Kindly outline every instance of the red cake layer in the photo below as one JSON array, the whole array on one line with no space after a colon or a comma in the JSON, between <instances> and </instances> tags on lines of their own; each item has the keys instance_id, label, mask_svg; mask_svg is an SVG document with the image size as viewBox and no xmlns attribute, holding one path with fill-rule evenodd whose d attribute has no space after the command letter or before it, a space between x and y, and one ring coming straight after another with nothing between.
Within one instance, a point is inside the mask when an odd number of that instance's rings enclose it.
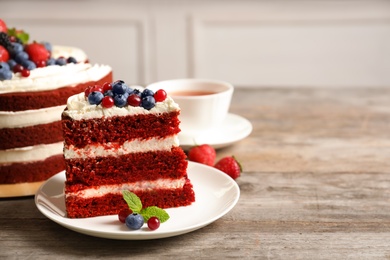
<instances>
[{"instance_id":1,"label":"red cake layer","mask_svg":"<svg viewBox=\"0 0 390 260\"><path fill-rule=\"evenodd\" d=\"M97 84L101 85L106 82L112 82L112 71L100 80L77 84L77 86L68 86L60 88L53 90L42 91L28 92L20 92L0 94L0 111L20 111L38 109L50 107L58 106L66 104L68 97L78 93L83 92L88 86Z\"/></svg>"},{"instance_id":2,"label":"red cake layer","mask_svg":"<svg viewBox=\"0 0 390 260\"><path fill-rule=\"evenodd\" d=\"M180 132L179 126L178 111L158 115L148 114L150 115L117 116L106 118L102 118L87 120L74 120L67 116L63 116L63 124L64 138L67 145L73 145L78 148L81 148L89 144L98 143L116 142L122 144L127 141L137 138L142 139L159 136L171 136Z\"/></svg>"},{"instance_id":3,"label":"red cake layer","mask_svg":"<svg viewBox=\"0 0 390 260\"><path fill-rule=\"evenodd\" d=\"M103 196L85 199L75 196L70 196L66 198L66 202L67 216L70 218L79 218L117 214L122 209L128 207L121 194L108 194ZM161 208L167 208L191 205L190 204L195 201L195 195L192 188L192 185L188 180L183 189L169 190L154 190L150 192L135 192L140 198L144 207L153 206L157 206Z\"/></svg>"},{"instance_id":4,"label":"red cake layer","mask_svg":"<svg viewBox=\"0 0 390 260\"><path fill-rule=\"evenodd\" d=\"M81 159L74 159L66 160L66 164L67 191L71 192L86 188L90 186L96 186L108 184L112 184L141 181L149 181L164 178L170 178L177 179L187 175L186 170L188 164L185 154L182 149L178 147L174 147L171 151L157 151L141 153L133 153L116 157L104 157Z\"/></svg>"},{"instance_id":5,"label":"red cake layer","mask_svg":"<svg viewBox=\"0 0 390 260\"><path fill-rule=\"evenodd\" d=\"M58 121L51 123L32 126L17 128L6 128L0 129L0 138L1 140L0 145L0 149L4 150L5 149L17 148L36 145L41 144L49 144L58 142L63 140L61 125L61 121Z\"/></svg>"},{"instance_id":6,"label":"red cake layer","mask_svg":"<svg viewBox=\"0 0 390 260\"><path fill-rule=\"evenodd\" d=\"M55 174L61 171L65 168L65 162L62 154L53 156L41 161L28 162L24 163L13 163L9 165L0 165L0 184L12 184L17 183L36 182L45 180L49 178Z\"/></svg>"}]
</instances>

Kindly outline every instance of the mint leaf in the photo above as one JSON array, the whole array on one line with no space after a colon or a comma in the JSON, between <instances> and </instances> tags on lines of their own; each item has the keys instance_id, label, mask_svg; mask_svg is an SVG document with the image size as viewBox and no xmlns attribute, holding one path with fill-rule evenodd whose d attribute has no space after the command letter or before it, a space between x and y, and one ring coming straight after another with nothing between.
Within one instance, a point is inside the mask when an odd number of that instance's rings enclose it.
<instances>
[{"instance_id":1,"label":"mint leaf","mask_svg":"<svg viewBox=\"0 0 390 260\"><path fill-rule=\"evenodd\" d=\"M134 213L140 213L140 212L142 209L142 203L139 197L135 194L129 191L125 190L122 191L122 192L124 200L125 200L129 207L133 212Z\"/></svg>"},{"instance_id":2,"label":"mint leaf","mask_svg":"<svg viewBox=\"0 0 390 260\"><path fill-rule=\"evenodd\" d=\"M157 217L160 221L160 223L162 223L166 221L170 218L169 214L163 209L160 208L156 206L151 206L141 210L140 214L144 217L145 222L146 222L150 219L149 218L154 216Z\"/></svg>"}]
</instances>

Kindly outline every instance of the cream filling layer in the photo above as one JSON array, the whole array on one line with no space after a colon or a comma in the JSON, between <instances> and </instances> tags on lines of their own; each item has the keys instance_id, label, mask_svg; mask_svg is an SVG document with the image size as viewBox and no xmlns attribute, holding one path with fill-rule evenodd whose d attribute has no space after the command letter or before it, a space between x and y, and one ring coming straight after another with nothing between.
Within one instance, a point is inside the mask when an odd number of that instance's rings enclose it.
<instances>
[{"instance_id":1,"label":"cream filling layer","mask_svg":"<svg viewBox=\"0 0 390 260\"><path fill-rule=\"evenodd\" d=\"M17 128L37 125L42 124L52 123L61 120L61 114L66 106L67 105L58 106L34 110L16 111L18 112L6 111L0 111L0 128Z\"/></svg>"},{"instance_id":2,"label":"cream filling layer","mask_svg":"<svg viewBox=\"0 0 390 260\"><path fill-rule=\"evenodd\" d=\"M45 144L33 146L4 150L0 150L0 164L5 164L18 163L36 161L44 160L52 156L62 154L63 150L63 142L59 142L57 143L49 144Z\"/></svg>"},{"instance_id":3,"label":"cream filling layer","mask_svg":"<svg viewBox=\"0 0 390 260\"><path fill-rule=\"evenodd\" d=\"M73 145L65 146L64 149L64 153L65 159L82 159L100 157L104 157L111 156L116 157L127 154L133 153L153 151L169 151L173 147L179 146L179 140L177 135L173 135L165 138L156 138L156 137L145 140L138 139L124 142L123 145L119 145L116 143L97 144L93 145L88 145L81 149L76 149Z\"/></svg>"},{"instance_id":4,"label":"cream filling layer","mask_svg":"<svg viewBox=\"0 0 390 260\"><path fill-rule=\"evenodd\" d=\"M152 181L142 181L117 185L118 184L112 185L103 185L96 188L90 188L86 189L76 192L66 194L66 197L70 197L74 196L85 199L99 197L109 194L121 194L123 190L129 190L133 192L142 191L148 191L157 189L172 190L184 187L186 180L184 177L179 179L160 179Z\"/></svg>"}]
</instances>

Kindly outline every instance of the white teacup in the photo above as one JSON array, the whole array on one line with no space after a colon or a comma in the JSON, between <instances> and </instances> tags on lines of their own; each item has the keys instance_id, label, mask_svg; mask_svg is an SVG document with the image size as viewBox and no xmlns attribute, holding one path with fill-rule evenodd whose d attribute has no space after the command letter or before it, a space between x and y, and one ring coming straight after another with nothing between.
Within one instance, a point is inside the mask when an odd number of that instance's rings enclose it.
<instances>
[{"instance_id":1,"label":"white teacup","mask_svg":"<svg viewBox=\"0 0 390 260\"><path fill-rule=\"evenodd\" d=\"M146 87L156 92L159 89L163 89L173 98L175 102L179 104L181 111L179 118L181 122L180 126L181 130L180 137L186 139L193 139L221 124L226 117L229 109L234 89L233 85L227 82L214 80L202 79L177 79L173 80L169 80L153 83Z\"/></svg>"}]
</instances>

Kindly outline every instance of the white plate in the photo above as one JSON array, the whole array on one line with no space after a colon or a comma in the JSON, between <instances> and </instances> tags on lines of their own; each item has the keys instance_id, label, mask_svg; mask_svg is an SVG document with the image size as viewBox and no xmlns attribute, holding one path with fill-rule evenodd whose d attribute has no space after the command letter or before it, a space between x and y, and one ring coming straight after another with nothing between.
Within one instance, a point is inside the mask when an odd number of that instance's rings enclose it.
<instances>
[{"instance_id":1,"label":"white plate","mask_svg":"<svg viewBox=\"0 0 390 260\"><path fill-rule=\"evenodd\" d=\"M203 133L199 136L192 138L184 137L179 133L180 146L185 150L187 150L195 145L206 144L210 145L216 149L228 146L245 138L251 133L253 128L250 121L238 115L233 114L229 113L226 118L222 123L222 124L208 131Z\"/></svg>"},{"instance_id":2,"label":"white plate","mask_svg":"<svg viewBox=\"0 0 390 260\"><path fill-rule=\"evenodd\" d=\"M117 215L103 216L90 218L76 219L66 218L64 196L63 190L65 178L65 173L61 172L47 180L39 189L35 197L35 204L41 213L53 221L67 228L87 235L112 239L131 240L141 240L162 238L180 235L199 229L207 225L220 218L230 211L237 203L240 195L240 191L236 182L226 174L214 168L193 162L189 162L188 169L188 174L194 188L196 201L190 206L166 209L171 218L168 221L160 225L159 229L153 231L149 230L146 224L139 230L130 230L123 224L118 219Z\"/></svg>"}]
</instances>

